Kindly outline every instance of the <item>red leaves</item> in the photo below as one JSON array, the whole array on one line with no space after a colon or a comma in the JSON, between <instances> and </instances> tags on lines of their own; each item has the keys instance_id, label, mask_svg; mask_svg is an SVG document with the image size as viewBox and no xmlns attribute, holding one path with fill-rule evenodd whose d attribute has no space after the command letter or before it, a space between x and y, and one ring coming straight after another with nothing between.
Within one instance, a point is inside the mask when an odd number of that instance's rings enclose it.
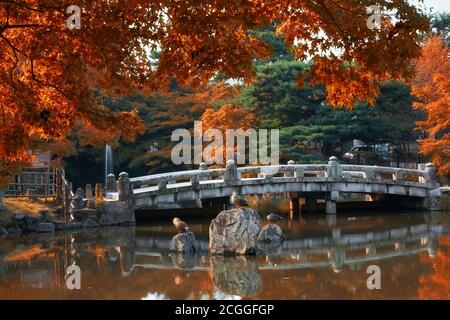
<instances>
[{"instance_id":1,"label":"red leaves","mask_svg":"<svg viewBox=\"0 0 450 320\"><path fill-rule=\"evenodd\" d=\"M11 160L31 146L31 136L50 142L62 140L70 134L75 123L81 121L89 124L97 130L111 132L131 138L143 128L136 114L128 113L117 115L103 107L96 97L98 92L120 94L143 88L159 89L168 85L175 77L181 85L197 86L208 82L213 75L221 71L231 78L239 78L249 82L254 74L252 64L255 58L267 57L271 49L260 40L249 35L247 31L269 23L276 23L300 59L314 58L315 65L310 78L327 86L328 100L333 105L350 107L361 98L372 102L377 92L377 81L391 76L397 78L410 76L408 62L419 54L418 33L428 29L427 19L407 4L407 0L377 2L386 9L397 9L398 17L404 27L393 27L387 20L382 30L369 30L366 26L366 0L349 1L249 0L238 1L220 0L175 0L151 1L143 0L95 1L81 0L76 3L82 10L80 30L69 30L66 25L66 7L73 3L63 0L31 0L24 2L0 2L0 102L3 109L2 117L0 157ZM161 55L155 67L148 55L148 48L161 48ZM44 122L39 115L45 110L50 113Z\"/></svg>"},{"instance_id":2,"label":"red leaves","mask_svg":"<svg viewBox=\"0 0 450 320\"><path fill-rule=\"evenodd\" d=\"M417 123L419 130L425 131L428 134L426 139L421 140L421 152L427 155L431 156L433 162L437 167L441 176L450 173L450 66L450 62L449 58L450 50L443 42L442 38L435 36L431 36L423 47L421 56L416 62L417 73L413 83L413 93L420 100L413 105L417 108L426 111L426 120Z\"/></svg>"}]
</instances>

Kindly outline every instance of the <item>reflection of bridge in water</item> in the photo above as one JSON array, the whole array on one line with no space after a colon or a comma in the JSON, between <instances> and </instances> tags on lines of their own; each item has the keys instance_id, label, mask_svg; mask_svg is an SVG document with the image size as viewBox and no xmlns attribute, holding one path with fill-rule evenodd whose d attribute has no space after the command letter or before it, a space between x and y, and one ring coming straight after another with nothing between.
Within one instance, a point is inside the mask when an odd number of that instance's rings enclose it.
<instances>
[{"instance_id":1,"label":"reflection of bridge in water","mask_svg":"<svg viewBox=\"0 0 450 320\"><path fill-rule=\"evenodd\" d=\"M386 218L351 220L339 218L335 224L321 219L305 220L300 229L289 227L285 229L288 240L281 246L261 246L257 257L228 257L208 255L206 235L202 224L192 224L193 230L198 230L199 242L202 250L196 255L188 256L170 252L170 244L173 230L167 223L160 226L108 228L73 232L55 237L41 237L24 239L17 243L3 243L0 247L0 295L9 295L8 286L29 296L37 288L49 288L53 294L69 294L65 286L65 274L67 266L75 263L83 271L83 288L96 287L101 293L113 291L118 295L132 284L145 291L155 285L155 281L163 288L167 287L167 281L185 281L194 287L196 279L207 279L218 289L228 294L248 296L260 291L263 282L281 275L291 277L292 273L265 272L268 271L303 270L321 277L324 282L333 279L341 283L342 278L327 278L331 270L338 272L344 269L343 275L350 277L364 271L365 266L372 263L388 268L398 263L404 268L415 265L415 261L421 260L417 255L423 253L433 257L444 248L439 239L450 233L448 218L441 215L429 214L408 219L396 216ZM89 295L92 290L85 289L83 293ZM98 298L95 291L90 298Z\"/></svg>"},{"instance_id":2,"label":"reflection of bridge in water","mask_svg":"<svg viewBox=\"0 0 450 320\"><path fill-rule=\"evenodd\" d=\"M430 257L435 257L438 246L437 238L442 234L450 232L450 228L441 225L419 224L411 226L386 230L373 231L365 233L355 233L343 234L339 228L331 229L331 235L320 237L286 240L281 246L264 246L259 249L259 256L266 257L265 261L258 259L258 266L259 270L274 269L294 269L331 267L338 272L345 266L352 268L361 263L417 254L426 251ZM191 256L169 253L170 243L167 239L155 238L149 239L136 237L135 262L133 268L158 269L179 269L206 270L210 269L210 262L206 255L199 254ZM201 251L206 252L208 247L208 241L199 240Z\"/></svg>"},{"instance_id":3,"label":"reflection of bridge in water","mask_svg":"<svg viewBox=\"0 0 450 320\"><path fill-rule=\"evenodd\" d=\"M426 209L434 209L438 205L436 200L441 194L436 178L436 170L432 164L420 165L419 170L387 167L352 165L341 165L336 157L330 157L328 164L296 164L291 161L287 165L238 167L231 159L224 169L209 169L203 163L199 170L195 170L157 174L129 179L127 173L121 173L118 183L120 192L107 192L106 198L123 200L132 198L135 209L142 210L186 208L203 208L207 207L220 208L234 192L243 195L254 195L284 193L289 195L292 210L297 211L299 207L299 198L305 198L305 209L315 210L318 198L325 200L327 213L336 213L336 201L342 200L340 195L350 193L371 195L375 199L394 197L402 197L407 199L403 203ZM115 177L110 175L110 185L115 186Z\"/></svg>"}]
</instances>

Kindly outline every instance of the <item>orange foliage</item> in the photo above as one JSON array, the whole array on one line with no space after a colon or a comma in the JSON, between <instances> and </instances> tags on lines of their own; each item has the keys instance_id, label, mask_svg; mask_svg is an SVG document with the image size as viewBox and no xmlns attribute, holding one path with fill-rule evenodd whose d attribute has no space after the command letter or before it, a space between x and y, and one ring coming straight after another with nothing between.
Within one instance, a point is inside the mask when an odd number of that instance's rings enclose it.
<instances>
[{"instance_id":1,"label":"orange foliage","mask_svg":"<svg viewBox=\"0 0 450 320\"><path fill-rule=\"evenodd\" d=\"M405 0L377 0L382 9L397 11L395 24L385 20L380 30L367 29L367 8L373 0L316 0L312 1L284 0L231 1L227 0L166 0L158 1L136 0L100 1L80 0L75 3L82 8L81 29L69 30L66 24L68 6L74 3L70 0L0 1L0 157L14 162L28 160L25 150L31 147L30 140L37 139L53 143L66 138L79 120L97 130L120 133L129 138L143 129L136 112L114 113L104 107L95 92L121 94L137 89L166 87L174 78L182 85L198 85L206 83L219 71L230 77L250 81L254 73L252 63L256 57L267 57L270 52L269 46L246 31L276 21L279 31L293 47L298 58L313 57L316 62L311 72L312 81L325 83L331 104L350 106L359 99L373 100L377 90L377 81L388 76L397 78L410 76L408 62L419 55L419 32L428 30L428 20ZM156 66L148 55L148 49L161 49L161 54ZM341 52L338 56L329 52ZM350 62L344 69L344 62Z\"/></svg>"},{"instance_id":2,"label":"orange foliage","mask_svg":"<svg viewBox=\"0 0 450 320\"><path fill-rule=\"evenodd\" d=\"M413 93L420 100L413 105L417 108L425 111L427 116L425 120L417 123L418 129L426 132L427 137L421 141L421 152L427 155L431 156L433 162L437 167L440 175L445 175L450 173L450 69L450 59L449 61L450 50L443 42L442 38L437 36L431 36L422 49L422 56L416 61L417 73L413 83Z\"/></svg>"},{"instance_id":3,"label":"orange foliage","mask_svg":"<svg viewBox=\"0 0 450 320\"><path fill-rule=\"evenodd\" d=\"M435 258L431 258L427 255L421 256L421 261L433 267L429 274L420 276L419 279L420 286L419 291L419 299L435 299L450 300L450 257L449 253L450 245L450 236L444 236L439 239L439 247L440 247Z\"/></svg>"},{"instance_id":4,"label":"orange foliage","mask_svg":"<svg viewBox=\"0 0 450 320\"><path fill-rule=\"evenodd\" d=\"M237 106L226 104L217 110L210 108L204 112L201 118L203 131L207 131L209 129L218 129L222 133L223 143L222 154L225 156L227 149L226 129L239 129L246 130L255 127L256 119L254 114ZM215 156L215 151L213 150L211 155L209 155L213 160ZM238 146L234 146L234 151L236 151Z\"/></svg>"},{"instance_id":5,"label":"orange foliage","mask_svg":"<svg viewBox=\"0 0 450 320\"><path fill-rule=\"evenodd\" d=\"M201 119L203 127L205 131L211 128L219 129L225 138L226 129L238 129L240 128L244 130L251 128L254 128L256 119L254 114L239 107L234 105L226 104L221 107L220 109L216 110L212 108L207 109L203 114Z\"/></svg>"}]
</instances>

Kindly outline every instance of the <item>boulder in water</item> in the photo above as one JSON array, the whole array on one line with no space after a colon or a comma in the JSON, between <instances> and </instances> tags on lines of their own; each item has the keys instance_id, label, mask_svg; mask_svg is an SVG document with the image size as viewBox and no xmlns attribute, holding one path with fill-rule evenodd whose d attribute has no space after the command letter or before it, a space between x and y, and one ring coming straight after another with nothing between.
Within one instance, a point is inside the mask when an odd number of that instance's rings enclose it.
<instances>
[{"instance_id":1,"label":"boulder in water","mask_svg":"<svg viewBox=\"0 0 450 320\"><path fill-rule=\"evenodd\" d=\"M278 225L274 224L269 224L264 226L258 236L258 240L267 244L270 243L279 243L284 241L285 237L282 230Z\"/></svg>"},{"instance_id":2,"label":"boulder in water","mask_svg":"<svg viewBox=\"0 0 450 320\"><path fill-rule=\"evenodd\" d=\"M256 210L248 207L242 207L240 208L224 211L223 211L211 222L209 230L210 243L209 244L209 250L211 254L224 255L251 255L256 254L257 241L257 237L260 231L260 217Z\"/></svg>"},{"instance_id":3,"label":"boulder in water","mask_svg":"<svg viewBox=\"0 0 450 320\"><path fill-rule=\"evenodd\" d=\"M174 251L181 252L187 254L192 254L196 252L198 252L198 244L195 237L194 233L189 231L190 232L180 233L174 236L171 243L171 250Z\"/></svg>"}]
</instances>

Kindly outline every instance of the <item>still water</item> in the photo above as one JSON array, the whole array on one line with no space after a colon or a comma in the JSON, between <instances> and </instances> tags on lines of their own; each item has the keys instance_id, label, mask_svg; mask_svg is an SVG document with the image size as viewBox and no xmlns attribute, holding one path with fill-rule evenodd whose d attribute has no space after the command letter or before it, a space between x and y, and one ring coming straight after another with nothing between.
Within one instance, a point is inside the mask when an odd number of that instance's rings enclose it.
<instances>
[{"instance_id":1,"label":"still water","mask_svg":"<svg viewBox=\"0 0 450 320\"><path fill-rule=\"evenodd\" d=\"M255 257L209 257L207 253L209 220L205 218L201 220L185 218L196 235L203 250L197 255L188 257L169 252L170 241L175 232L169 219L142 223L135 227L120 227L52 235L31 235L14 239L0 239L0 299L450 299L450 214L387 213L341 214L337 216L313 215L296 218L292 221L285 220L280 223L287 239L282 247L266 248ZM66 287L65 270L71 264L79 265L81 273L81 290L70 290ZM367 269L372 264L381 268L381 290L369 290L366 283L368 278Z\"/></svg>"}]
</instances>

